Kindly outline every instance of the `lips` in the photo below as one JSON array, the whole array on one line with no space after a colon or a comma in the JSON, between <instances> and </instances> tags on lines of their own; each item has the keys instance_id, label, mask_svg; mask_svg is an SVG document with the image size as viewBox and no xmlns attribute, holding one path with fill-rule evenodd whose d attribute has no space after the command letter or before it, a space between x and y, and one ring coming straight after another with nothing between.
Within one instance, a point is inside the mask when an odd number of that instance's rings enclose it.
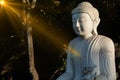
<instances>
[{"instance_id":1,"label":"lips","mask_svg":"<svg viewBox=\"0 0 120 80\"><path fill-rule=\"evenodd\" d=\"M79 28L74 29L78 32L80 32Z\"/></svg>"},{"instance_id":2,"label":"lips","mask_svg":"<svg viewBox=\"0 0 120 80\"><path fill-rule=\"evenodd\" d=\"M74 31L79 32L80 32L80 29L76 27L73 27Z\"/></svg>"}]
</instances>

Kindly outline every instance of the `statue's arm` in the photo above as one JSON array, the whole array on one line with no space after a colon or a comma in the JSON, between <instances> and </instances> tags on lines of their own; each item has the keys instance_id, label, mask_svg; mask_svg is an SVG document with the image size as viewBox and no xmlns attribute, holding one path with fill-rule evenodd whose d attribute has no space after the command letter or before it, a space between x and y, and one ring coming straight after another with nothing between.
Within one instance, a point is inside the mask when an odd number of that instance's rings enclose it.
<instances>
[{"instance_id":1,"label":"statue's arm","mask_svg":"<svg viewBox=\"0 0 120 80\"><path fill-rule=\"evenodd\" d=\"M105 37L101 39L100 44L101 44L100 49L100 58L99 56L100 62L100 76L99 74L96 78L96 80L116 80L116 73L115 62L115 58L114 45L112 40L108 38Z\"/></svg>"},{"instance_id":2,"label":"statue's arm","mask_svg":"<svg viewBox=\"0 0 120 80\"><path fill-rule=\"evenodd\" d=\"M56 79L57 80L72 80L73 78L73 65L72 61L71 56L72 55L70 51L71 48L68 48L67 53L67 61L66 68L65 72ZM70 46L69 45L69 47L70 47Z\"/></svg>"}]
</instances>

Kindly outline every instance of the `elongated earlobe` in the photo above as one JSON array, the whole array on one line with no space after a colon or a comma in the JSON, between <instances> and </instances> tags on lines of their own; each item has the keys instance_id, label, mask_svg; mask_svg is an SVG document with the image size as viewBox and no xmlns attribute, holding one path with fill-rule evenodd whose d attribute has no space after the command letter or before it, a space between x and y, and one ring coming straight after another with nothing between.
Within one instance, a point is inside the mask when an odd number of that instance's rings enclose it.
<instances>
[{"instance_id":1,"label":"elongated earlobe","mask_svg":"<svg viewBox=\"0 0 120 80\"><path fill-rule=\"evenodd\" d=\"M96 19L98 20L94 20L93 33L92 31L93 35L98 35L97 28L100 22L100 18Z\"/></svg>"},{"instance_id":2,"label":"elongated earlobe","mask_svg":"<svg viewBox=\"0 0 120 80\"><path fill-rule=\"evenodd\" d=\"M100 22L100 18L99 17L96 21L97 25L98 26Z\"/></svg>"}]
</instances>

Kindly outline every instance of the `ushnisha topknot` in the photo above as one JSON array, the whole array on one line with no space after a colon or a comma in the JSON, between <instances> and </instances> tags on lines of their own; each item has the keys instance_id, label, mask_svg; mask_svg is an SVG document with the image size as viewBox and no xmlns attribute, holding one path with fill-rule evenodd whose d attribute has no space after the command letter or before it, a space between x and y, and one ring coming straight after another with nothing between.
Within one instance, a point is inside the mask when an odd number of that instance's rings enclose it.
<instances>
[{"instance_id":1,"label":"ushnisha topknot","mask_svg":"<svg viewBox=\"0 0 120 80\"><path fill-rule=\"evenodd\" d=\"M99 17L99 13L97 9L93 7L91 3L87 2L81 2L77 7L73 9L71 13L73 14L71 15L78 13L86 13L90 15L88 16L90 16L92 20L98 19Z\"/></svg>"}]
</instances>

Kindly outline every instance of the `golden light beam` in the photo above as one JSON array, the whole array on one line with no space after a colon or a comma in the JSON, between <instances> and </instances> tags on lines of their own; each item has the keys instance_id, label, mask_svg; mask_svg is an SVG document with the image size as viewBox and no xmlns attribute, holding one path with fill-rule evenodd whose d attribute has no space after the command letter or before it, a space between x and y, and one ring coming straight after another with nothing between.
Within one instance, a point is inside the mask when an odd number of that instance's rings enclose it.
<instances>
[{"instance_id":1,"label":"golden light beam","mask_svg":"<svg viewBox=\"0 0 120 80\"><path fill-rule=\"evenodd\" d=\"M55 27L51 26L49 26L45 23L47 22L45 22L39 18L34 18L34 17L30 15L30 17L31 18L27 19L27 23L28 22L31 24L29 26L36 28L36 30L39 30L37 31L48 39L51 40L49 41L54 43L52 44L59 46L57 47L61 47L65 42L65 38L64 38L60 35L61 34L57 32L57 29L56 31L53 29ZM5 10L10 20L13 25L13 26L15 29L20 26L16 26L16 20L18 20L19 22L20 18L22 19L26 18L27 15L23 13L25 12L22 12L25 10L21 11L20 10L15 8L15 7L8 5L6 5L5 8ZM48 29L50 29L49 27L51 27L51 28L52 29L50 30ZM35 22L37 20L40 22ZM51 31L52 30L54 30L53 32ZM21 23L22 25L22 22Z\"/></svg>"},{"instance_id":2,"label":"golden light beam","mask_svg":"<svg viewBox=\"0 0 120 80\"><path fill-rule=\"evenodd\" d=\"M66 40L65 37L62 37L61 33L57 32L57 30L56 31L53 29L55 27L47 25L46 23L39 19L39 22L36 23L34 22L34 19L31 26L34 27L37 30L37 32L40 32L35 34L39 34L40 33L41 34L44 35L46 38L50 40L50 42L52 42L58 46L60 46L62 44L63 45L65 43ZM33 18L32 18L33 19Z\"/></svg>"},{"instance_id":3,"label":"golden light beam","mask_svg":"<svg viewBox=\"0 0 120 80\"><path fill-rule=\"evenodd\" d=\"M63 44L68 44L66 43L67 41L67 37L62 36L64 35L64 33L58 32L57 29L54 29L55 27L47 25L46 22L45 22L39 18L38 17L36 18L32 17L34 16L29 16L31 17L31 19L27 19L28 21L29 23L30 21L30 26L35 28L39 33L36 33L37 34L41 33L39 34L41 34L46 37L46 38L50 40L50 42L54 43L53 44L58 46L58 48L64 47L63 46ZM14 26L17 24L15 23L17 19L19 22L20 18L24 19L22 18L25 17L25 16L22 11L21 11L18 9L14 7L15 6L18 4L6 3L8 4L10 5L6 5L4 6L6 7L4 7L7 14L10 20L13 25L14 28L16 28L19 26ZM72 49L72 53L78 56L80 56L80 55L76 50ZM38 20L38 22L34 22L37 20ZM11 5L15 5L14 6L11 6ZM22 22L21 23L22 25ZM54 31L51 31L52 30Z\"/></svg>"},{"instance_id":4,"label":"golden light beam","mask_svg":"<svg viewBox=\"0 0 120 80\"><path fill-rule=\"evenodd\" d=\"M68 52L69 52L77 56L80 56L80 53L76 50L73 48L69 46L68 48Z\"/></svg>"}]
</instances>

